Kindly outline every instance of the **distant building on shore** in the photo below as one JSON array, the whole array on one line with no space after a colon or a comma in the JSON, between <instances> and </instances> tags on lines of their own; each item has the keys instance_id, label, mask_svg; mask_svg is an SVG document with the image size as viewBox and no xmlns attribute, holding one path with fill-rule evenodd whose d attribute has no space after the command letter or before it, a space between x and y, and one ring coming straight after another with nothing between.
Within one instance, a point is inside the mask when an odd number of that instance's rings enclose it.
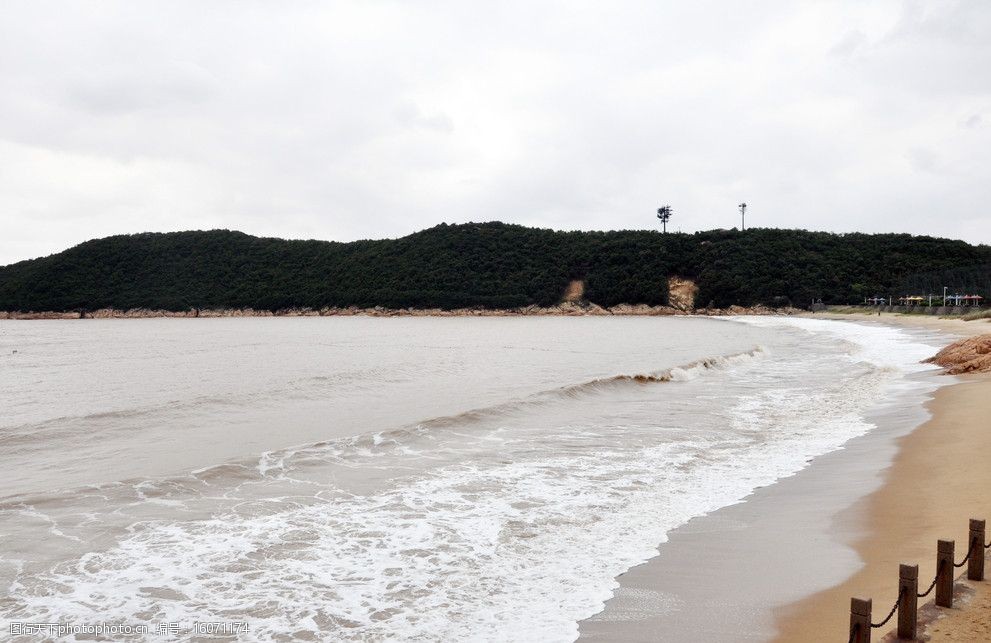
<instances>
[{"instance_id":1,"label":"distant building on shore","mask_svg":"<svg viewBox=\"0 0 991 643\"><path fill-rule=\"evenodd\" d=\"M976 294L970 295L957 294L941 296L931 294L927 296L917 295L908 295L897 298L891 297L877 297L865 298L864 305L879 306L895 305L906 306L945 306L964 307L981 306L985 297Z\"/></svg>"}]
</instances>

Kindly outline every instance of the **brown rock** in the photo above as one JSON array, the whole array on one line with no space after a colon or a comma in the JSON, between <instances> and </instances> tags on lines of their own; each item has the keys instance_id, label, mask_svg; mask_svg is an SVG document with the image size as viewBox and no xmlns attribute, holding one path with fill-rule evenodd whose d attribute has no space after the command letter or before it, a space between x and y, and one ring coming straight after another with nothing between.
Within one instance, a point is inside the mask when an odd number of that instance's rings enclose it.
<instances>
[{"instance_id":1,"label":"brown rock","mask_svg":"<svg viewBox=\"0 0 991 643\"><path fill-rule=\"evenodd\" d=\"M991 372L991 334L985 334L957 341L944 348L931 358L924 361L936 364L945 368L948 374L960 374L972 372Z\"/></svg>"},{"instance_id":2,"label":"brown rock","mask_svg":"<svg viewBox=\"0 0 991 643\"><path fill-rule=\"evenodd\" d=\"M695 300L698 290L697 285L691 280L675 276L671 276L668 281L668 300L671 307L681 311L692 311L695 306Z\"/></svg>"}]
</instances>

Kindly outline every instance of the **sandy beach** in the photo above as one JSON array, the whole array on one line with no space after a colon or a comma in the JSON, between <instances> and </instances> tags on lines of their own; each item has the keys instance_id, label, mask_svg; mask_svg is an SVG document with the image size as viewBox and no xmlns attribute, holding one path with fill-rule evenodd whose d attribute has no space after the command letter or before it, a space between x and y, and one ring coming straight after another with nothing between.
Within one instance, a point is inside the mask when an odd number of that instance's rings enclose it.
<instances>
[{"instance_id":1,"label":"sandy beach","mask_svg":"<svg viewBox=\"0 0 991 643\"><path fill-rule=\"evenodd\" d=\"M986 563L985 572L985 581L980 582L962 581L958 580L958 586L962 585L970 590L960 603L950 610L940 610L941 618L929 624L923 634L928 635L930 641L991 641L991 584L987 580L991 564Z\"/></svg>"},{"instance_id":2,"label":"sandy beach","mask_svg":"<svg viewBox=\"0 0 991 643\"><path fill-rule=\"evenodd\" d=\"M804 313L803 316L826 319L830 319L863 323L872 323L892 325L900 327L922 329L944 333L948 336L947 343L961 337L968 337L982 334L991 333L991 324L988 319L982 320L965 321L959 318L945 318L932 315L888 313L877 314L841 313L820 312L813 314Z\"/></svg>"},{"instance_id":3,"label":"sandy beach","mask_svg":"<svg viewBox=\"0 0 991 643\"><path fill-rule=\"evenodd\" d=\"M840 514L834 529L856 535L850 543L862 560L862 569L843 582L778 611L779 641L802 641L823 638L841 639L848 625L850 596L873 597L876 612L884 610L895 601L899 563L919 563L920 584L934 577L937 539L955 539L959 550L966 544L968 518L991 518L991 469L987 465L987 455L991 450L991 432L986 430L991 406L991 375L961 375L960 383L939 389L927 407L933 417L911 433L899 439L897 456L885 474L883 486ZM933 640L982 640L975 628L983 625L985 634L990 619L986 586L968 608L949 611L953 618L940 620ZM882 315L878 323L937 329L952 336L978 335L991 330L987 322L967 322L919 316ZM859 320L861 316L837 315L838 319Z\"/></svg>"}]
</instances>

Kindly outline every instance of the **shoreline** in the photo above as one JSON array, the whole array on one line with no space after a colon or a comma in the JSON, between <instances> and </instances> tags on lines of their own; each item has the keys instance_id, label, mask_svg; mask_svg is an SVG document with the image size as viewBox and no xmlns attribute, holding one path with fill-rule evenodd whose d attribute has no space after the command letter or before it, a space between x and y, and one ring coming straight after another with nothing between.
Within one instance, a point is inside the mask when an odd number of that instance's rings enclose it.
<instances>
[{"instance_id":1,"label":"shoreline","mask_svg":"<svg viewBox=\"0 0 991 643\"><path fill-rule=\"evenodd\" d=\"M872 596L869 586L849 593L844 584L865 574L876 578L878 590L873 595L877 612L897 590L897 563L886 566L863 555L864 542L880 542L876 550L883 553L889 542L888 530L901 530L902 519L870 522L862 503L891 486L888 471L904 458L905 443L918 433L941 435L938 427L945 422L943 398L974 381L984 383L975 396L982 408L991 410L991 375L975 375L954 379L927 395L927 403L878 410L869 417L878 428L848 442L843 448L814 459L805 470L756 491L740 503L694 519L670 532L655 557L617 577L618 587L602 612L580 623L581 639L647 641L681 636L685 640L766 640L793 641L842 639L848 623L850 595ZM816 313L803 316L913 328L936 335L933 353L959 337L985 333L989 327L956 319L905 318L891 314L879 316ZM904 540L920 540L917 546L927 554L918 558L921 579L928 572L923 564L935 556L935 544L904 529ZM931 525L942 537L965 537L968 514L952 523ZM972 423L965 428L972 432L979 428ZM934 372L924 377L948 377ZM916 562L907 553L904 560Z\"/></svg>"},{"instance_id":2,"label":"shoreline","mask_svg":"<svg viewBox=\"0 0 991 643\"><path fill-rule=\"evenodd\" d=\"M484 317L569 316L685 316L716 317L750 315L777 316L796 316L863 323L878 323L910 328L934 329L961 336L969 336L991 331L991 326L983 326L980 322L991 322L991 318L964 320L962 315L933 316L892 312L838 312L822 311L814 313L806 310L789 307L773 308L761 305L744 307L735 305L725 308L695 308L689 302L679 305L619 304L608 308L584 301L567 300L553 306L541 306L533 305L510 309L473 307L456 309L360 307L287 308L274 311L248 308L192 309L178 311L159 309L137 308L126 309L104 308L88 311L0 311L0 320L74 320L78 319L217 318L258 317Z\"/></svg>"},{"instance_id":3,"label":"shoreline","mask_svg":"<svg viewBox=\"0 0 991 643\"><path fill-rule=\"evenodd\" d=\"M830 531L856 552L859 569L840 582L775 611L778 641L799 641L814 636L842 639L849 624L849 601L852 596L871 597L880 616L896 596L899 563L919 564L920 584L935 576L935 540L943 538L966 544L968 518L986 516L991 504L987 492L991 475L984 459L991 448L991 433L982 430L978 419L991 411L991 374L958 376L961 381L938 389L926 406L931 418L896 441L897 452L892 463L882 471L883 485L834 516ZM893 624L877 632L880 637L894 628Z\"/></svg>"},{"instance_id":4,"label":"shoreline","mask_svg":"<svg viewBox=\"0 0 991 643\"><path fill-rule=\"evenodd\" d=\"M867 418L878 427L847 442L843 447L815 458L803 470L758 489L738 503L696 518L668 533L667 541L659 546L655 557L617 577L619 586L603 611L580 623L581 640L598 641L624 640L629 641L680 640L691 641L769 641L778 636L777 611L840 582L859 568L858 554L844 543L845 535L834 532L833 517L863 497L863 493L882 486L881 469L897 455L896 438L909 433L926 419L924 408L898 406L878 410ZM830 640L834 638L812 630L790 641ZM849 597L841 607L848 618ZM934 373L925 373L926 378L941 377Z\"/></svg>"},{"instance_id":5,"label":"shoreline","mask_svg":"<svg viewBox=\"0 0 991 643\"><path fill-rule=\"evenodd\" d=\"M872 597L876 610L883 610L897 595L897 576L899 563L919 564L919 579L930 579L935 573L935 540L950 539L966 544L968 518L991 518L991 499L985 491L991 486L991 468L987 467L986 456L991 450L991 433L983 429L991 412L991 373L956 375L956 383L939 388L925 406L931 418L897 441L897 456L883 472L883 485L835 516L831 530L857 553L860 568L837 584L776 610L777 641L795 641L818 635L842 638L848 626L850 597ZM946 334L949 339L978 335L988 327L963 321L887 315L875 322L903 327L928 328ZM964 609L941 610L941 619L927 625L934 641L944 636L965 640L977 630L970 629L987 620L968 613ZM878 631L879 638L894 629L893 624ZM986 582L975 584L987 595ZM836 315L840 319L851 319L850 315Z\"/></svg>"},{"instance_id":6,"label":"shoreline","mask_svg":"<svg viewBox=\"0 0 991 643\"><path fill-rule=\"evenodd\" d=\"M774 309L762 306L743 307L733 306L723 309L692 308L638 304L619 304L608 308L585 302L564 302L555 306L543 307L535 305L512 309L466 308L454 309L418 309L414 308L392 309L380 307L310 308L291 308L275 311L246 308L214 309L192 309L184 311L173 311L141 308L129 309L104 308L91 311L0 311L0 320L134 319L155 318L220 318L243 317L346 317L357 316L380 317L501 317L534 316L719 316L742 315L794 315L803 312L793 308Z\"/></svg>"}]
</instances>

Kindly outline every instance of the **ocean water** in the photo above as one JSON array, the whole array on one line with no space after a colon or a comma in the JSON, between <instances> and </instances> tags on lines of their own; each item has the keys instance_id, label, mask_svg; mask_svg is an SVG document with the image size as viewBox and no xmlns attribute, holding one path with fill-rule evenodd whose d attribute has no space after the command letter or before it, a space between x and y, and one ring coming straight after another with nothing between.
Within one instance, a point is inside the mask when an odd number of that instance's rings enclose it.
<instances>
[{"instance_id":1,"label":"ocean water","mask_svg":"<svg viewBox=\"0 0 991 643\"><path fill-rule=\"evenodd\" d=\"M864 417L881 405L914 403L933 380L912 377L930 368L918 362L934 352L924 337L885 327L798 318L368 318L178 319L0 322L0 637L12 623L121 624L151 628L133 639L186 640L196 623L231 623L237 629L203 639L574 641L578 621L599 612L622 572L654 555L668 532L691 518L743 500L753 490L787 476L873 427Z\"/></svg>"}]
</instances>

